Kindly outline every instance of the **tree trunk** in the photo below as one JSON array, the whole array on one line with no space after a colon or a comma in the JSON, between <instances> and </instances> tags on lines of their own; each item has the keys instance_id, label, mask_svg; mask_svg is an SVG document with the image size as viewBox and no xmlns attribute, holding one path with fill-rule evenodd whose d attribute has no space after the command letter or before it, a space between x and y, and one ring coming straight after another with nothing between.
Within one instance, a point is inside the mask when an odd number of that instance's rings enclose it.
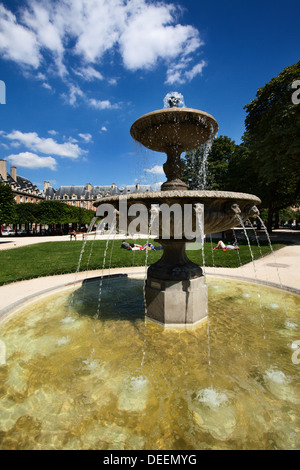
<instances>
[{"instance_id":1,"label":"tree trunk","mask_svg":"<svg viewBox=\"0 0 300 470\"><path fill-rule=\"evenodd\" d=\"M279 229L279 211L276 211L275 214L275 222L274 227L275 229Z\"/></svg>"}]
</instances>

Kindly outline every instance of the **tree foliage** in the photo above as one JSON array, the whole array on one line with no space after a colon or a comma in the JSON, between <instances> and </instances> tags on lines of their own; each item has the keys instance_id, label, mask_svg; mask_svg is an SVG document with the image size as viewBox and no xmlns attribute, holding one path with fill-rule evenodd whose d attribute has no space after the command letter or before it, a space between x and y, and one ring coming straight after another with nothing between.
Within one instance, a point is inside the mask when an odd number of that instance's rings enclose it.
<instances>
[{"instance_id":1,"label":"tree foliage","mask_svg":"<svg viewBox=\"0 0 300 470\"><path fill-rule=\"evenodd\" d=\"M15 222L21 224L28 224L33 223L37 221L37 209L38 205L37 204L29 203L21 203L16 205L15 216Z\"/></svg>"},{"instance_id":2,"label":"tree foliage","mask_svg":"<svg viewBox=\"0 0 300 470\"><path fill-rule=\"evenodd\" d=\"M82 225L86 225L90 223L95 214L94 211L68 205L58 201L43 201L39 203L25 203L15 204L14 199L12 205L9 205L6 196L7 218L7 223L26 224L36 223L42 225L70 224L69 223ZM1 202L1 184L0 187L0 212L2 207ZM6 186L11 192L13 199L13 194L10 188Z\"/></svg>"},{"instance_id":3,"label":"tree foliage","mask_svg":"<svg viewBox=\"0 0 300 470\"><path fill-rule=\"evenodd\" d=\"M13 223L14 222L15 212L16 203L15 202L14 195L10 186L4 184L0 184L0 225Z\"/></svg>"},{"instance_id":4,"label":"tree foliage","mask_svg":"<svg viewBox=\"0 0 300 470\"><path fill-rule=\"evenodd\" d=\"M300 79L300 62L286 68L277 76L257 91L256 98L249 104L245 106L246 114L245 126L246 130L240 146L228 137L220 136L214 140L206 161L206 177L203 179L203 160L204 156L203 147L191 152L187 152L185 159L184 181L189 184L190 189L201 189L201 183L205 180L205 189L234 191L252 193L261 198L262 202L261 207L268 209L268 228L271 232L273 215L278 213L281 209L300 203L300 105L293 103L292 96L295 92L293 85L295 81Z\"/></svg>"},{"instance_id":5,"label":"tree foliage","mask_svg":"<svg viewBox=\"0 0 300 470\"><path fill-rule=\"evenodd\" d=\"M214 139L211 147L207 149L204 145L198 149L186 153L185 158L185 167L183 179L189 186L189 189L199 189L216 190L231 191L235 190L234 180L231 176L231 172L233 164L238 158L238 156L241 152L240 147L233 140L226 136L221 136Z\"/></svg>"},{"instance_id":6,"label":"tree foliage","mask_svg":"<svg viewBox=\"0 0 300 470\"><path fill-rule=\"evenodd\" d=\"M300 106L292 103L292 96L294 92L292 85L300 76L300 62L286 68L263 87L258 90L256 97L251 103L245 106L247 115L245 122L246 131L243 137L244 144L247 149L247 162L256 178L257 182L257 191L263 202L264 207L268 207L269 215L268 227L270 231L273 214L281 209L299 202L300 192L300 168L299 164L300 154Z\"/></svg>"}]
</instances>

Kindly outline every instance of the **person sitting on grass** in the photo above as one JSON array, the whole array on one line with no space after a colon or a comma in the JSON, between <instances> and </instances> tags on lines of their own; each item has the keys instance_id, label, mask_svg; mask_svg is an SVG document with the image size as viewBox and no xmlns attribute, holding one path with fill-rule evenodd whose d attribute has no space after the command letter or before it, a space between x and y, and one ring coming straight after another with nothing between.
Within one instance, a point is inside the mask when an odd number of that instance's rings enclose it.
<instances>
[{"instance_id":1,"label":"person sitting on grass","mask_svg":"<svg viewBox=\"0 0 300 470\"><path fill-rule=\"evenodd\" d=\"M219 249L226 250L235 250L240 248L238 246L234 244L230 244L226 245L225 244L222 240L220 240L217 245L214 249L215 250Z\"/></svg>"}]
</instances>

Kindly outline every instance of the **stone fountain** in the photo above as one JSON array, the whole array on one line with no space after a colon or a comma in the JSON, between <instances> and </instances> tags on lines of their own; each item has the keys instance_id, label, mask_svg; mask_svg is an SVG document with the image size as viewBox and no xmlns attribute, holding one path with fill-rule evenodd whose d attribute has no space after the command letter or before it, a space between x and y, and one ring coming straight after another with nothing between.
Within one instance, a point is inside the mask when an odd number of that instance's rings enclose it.
<instances>
[{"instance_id":1,"label":"stone fountain","mask_svg":"<svg viewBox=\"0 0 300 470\"><path fill-rule=\"evenodd\" d=\"M207 289L202 268L189 260L186 254L186 243L195 242L196 236L224 231L230 229L251 217L260 214L255 204L260 204L260 199L253 195L232 192L196 190L189 190L187 185L181 180L184 167L181 154L199 147L214 137L218 131L218 124L212 116L203 111L179 106L182 94L172 93L165 98L170 107L151 112L134 121L130 131L132 137L144 146L154 151L166 153L167 160L163 167L167 178L160 191L127 195L126 202L129 209L134 203L146 207L149 214L156 208L158 227L157 239L165 249L160 260L148 268L145 291L146 301L146 316L152 320L166 326L193 326L203 321L208 314L207 303ZM117 196L104 198L95 204L98 208L96 216L104 215L100 209L103 204L111 204L120 213L121 198ZM185 217L178 218L178 212L184 213L187 208L191 209L191 232L185 233ZM167 205L171 211L160 211L160 207ZM167 221L169 231L166 236L163 229Z\"/></svg>"}]
</instances>

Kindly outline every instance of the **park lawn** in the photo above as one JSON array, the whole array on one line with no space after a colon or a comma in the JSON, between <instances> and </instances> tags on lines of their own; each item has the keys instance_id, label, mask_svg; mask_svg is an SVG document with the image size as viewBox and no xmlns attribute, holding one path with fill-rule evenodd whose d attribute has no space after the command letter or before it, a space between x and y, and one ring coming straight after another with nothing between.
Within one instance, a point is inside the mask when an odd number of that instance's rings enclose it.
<instances>
[{"instance_id":1,"label":"park lawn","mask_svg":"<svg viewBox=\"0 0 300 470\"><path fill-rule=\"evenodd\" d=\"M102 269L104 264L104 255L106 251L105 268L146 266L146 251L128 251L120 248L121 240L101 241L53 242L36 244L0 252L0 285L22 280L53 275L98 269ZM212 250L212 243L205 243L204 258L201 250L187 251L188 257L194 262L200 265L204 265L203 258L206 266L225 267L238 267L242 264L246 264L252 261L251 254L248 245L240 245L239 254L236 249L232 251ZM271 253L271 248L267 245L251 246L252 255L255 259ZM163 251L147 251L147 266L159 260L162 255ZM273 251L286 245L282 244L273 244ZM147 240L140 240L136 243L144 244ZM82 260L79 265L80 255Z\"/></svg>"}]
</instances>

